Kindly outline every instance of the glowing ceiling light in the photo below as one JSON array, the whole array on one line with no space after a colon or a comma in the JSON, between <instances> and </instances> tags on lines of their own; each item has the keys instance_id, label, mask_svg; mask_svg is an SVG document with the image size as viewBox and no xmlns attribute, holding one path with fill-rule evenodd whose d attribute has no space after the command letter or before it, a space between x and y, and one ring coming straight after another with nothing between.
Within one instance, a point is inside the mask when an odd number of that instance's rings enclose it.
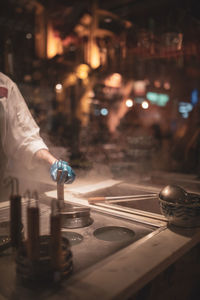
<instances>
[{"instance_id":1,"label":"glowing ceiling light","mask_svg":"<svg viewBox=\"0 0 200 300\"><path fill-rule=\"evenodd\" d=\"M117 73L113 73L112 75L108 76L105 80L105 85L111 87L115 88L119 88L120 87L122 82L122 78L121 74Z\"/></svg>"},{"instance_id":2,"label":"glowing ceiling light","mask_svg":"<svg viewBox=\"0 0 200 300\"><path fill-rule=\"evenodd\" d=\"M131 99L127 99L126 102L126 106L128 107L132 107L133 105L133 100Z\"/></svg>"},{"instance_id":3,"label":"glowing ceiling light","mask_svg":"<svg viewBox=\"0 0 200 300\"><path fill-rule=\"evenodd\" d=\"M91 67L94 69L98 68L100 65L100 52L99 48L95 42L93 42L91 46L90 62Z\"/></svg>"},{"instance_id":4,"label":"glowing ceiling light","mask_svg":"<svg viewBox=\"0 0 200 300\"><path fill-rule=\"evenodd\" d=\"M84 14L82 18L80 19L80 23L81 23L86 26L90 25L92 20L92 17L88 14Z\"/></svg>"},{"instance_id":5,"label":"glowing ceiling light","mask_svg":"<svg viewBox=\"0 0 200 300\"><path fill-rule=\"evenodd\" d=\"M63 48L62 43L60 38L56 37L52 26L49 22L47 30L47 57L50 58L51 58L58 54L62 54L63 52Z\"/></svg>"},{"instance_id":6,"label":"glowing ceiling light","mask_svg":"<svg viewBox=\"0 0 200 300\"><path fill-rule=\"evenodd\" d=\"M136 80L133 84L133 89L136 96L140 96L145 94L146 90L146 81L144 80L138 80L137 82Z\"/></svg>"},{"instance_id":7,"label":"glowing ceiling light","mask_svg":"<svg viewBox=\"0 0 200 300\"><path fill-rule=\"evenodd\" d=\"M198 103L199 99L199 93L198 89L193 89L191 93L191 102L194 106L195 105Z\"/></svg>"},{"instance_id":8,"label":"glowing ceiling light","mask_svg":"<svg viewBox=\"0 0 200 300\"><path fill-rule=\"evenodd\" d=\"M141 105L143 109L148 109L149 107L149 103L147 101L143 101Z\"/></svg>"},{"instance_id":9,"label":"glowing ceiling light","mask_svg":"<svg viewBox=\"0 0 200 300\"><path fill-rule=\"evenodd\" d=\"M101 115L105 116L108 115L108 109L106 108L102 108L100 112L101 114Z\"/></svg>"},{"instance_id":10,"label":"glowing ceiling light","mask_svg":"<svg viewBox=\"0 0 200 300\"><path fill-rule=\"evenodd\" d=\"M182 115L183 118L188 118L189 114L189 112L191 112L193 108L193 105L190 103L184 102L180 102L179 105L179 111Z\"/></svg>"},{"instance_id":11,"label":"glowing ceiling light","mask_svg":"<svg viewBox=\"0 0 200 300\"><path fill-rule=\"evenodd\" d=\"M79 34L80 33L84 32L85 31L85 27L83 25L79 24L75 26L74 31Z\"/></svg>"},{"instance_id":12,"label":"glowing ceiling light","mask_svg":"<svg viewBox=\"0 0 200 300\"><path fill-rule=\"evenodd\" d=\"M168 82L164 82L164 88L167 90L169 90L171 87L170 83Z\"/></svg>"},{"instance_id":13,"label":"glowing ceiling light","mask_svg":"<svg viewBox=\"0 0 200 300\"><path fill-rule=\"evenodd\" d=\"M76 74L78 78L82 79L86 79L88 76L88 74L90 70L89 66L86 64L81 64L77 67L76 72Z\"/></svg>"},{"instance_id":14,"label":"glowing ceiling light","mask_svg":"<svg viewBox=\"0 0 200 300\"><path fill-rule=\"evenodd\" d=\"M26 39L31 39L32 38L32 34L31 33L27 33L26 35Z\"/></svg>"},{"instance_id":15,"label":"glowing ceiling light","mask_svg":"<svg viewBox=\"0 0 200 300\"><path fill-rule=\"evenodd\" d=\"M154 86L157 88L160 88L161 86L161 84L159 80L155 80L154 82Z\"/></svg>"},{"instance_id":16,"label":"glowing ceiling light","mask_svg":"<svg viewBox=\"0 0 200 300\"><path fill-rule=\"evenodd\" d=\"M148 100L154 104L156 104L160 106L165 106L169 100L169 95L165 94L163 94L152 92L147 92L146 97Z\"/></svg>"},{"instance_id":17,"label":"glowing ceiling light","mask_svg":"<svg viewBox=\"0 0 200 300\"><path fill-rule=\"evenodd\" d=\"M62 84L58 83L59 84L56 84L55 88L57 92L60 92L62 89Z\"/></svg>"}]
</instances>

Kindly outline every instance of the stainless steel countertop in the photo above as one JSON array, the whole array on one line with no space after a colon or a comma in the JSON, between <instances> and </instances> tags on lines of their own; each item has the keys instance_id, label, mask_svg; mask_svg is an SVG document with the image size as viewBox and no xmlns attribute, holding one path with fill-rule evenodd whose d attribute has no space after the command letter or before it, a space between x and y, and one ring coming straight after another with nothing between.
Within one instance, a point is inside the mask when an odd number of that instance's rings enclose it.
<instances>
[{"instance_id":1,"label":"stainless steel countertop","mask_svg":"<svg viewBox=\"0 0 200 300\"><path fill-rule=\"evenodd\" d=\"M165 219L154 219L136 214L127 212L116 212L113 214L121 214L121 217L129 219L133 218L137 222L151 223L152 225L157 226L157 230L144 237L136 242L131 244L91 266L76 273L65 282L64 280L59 288L53 288L46 290L34 291L15 285L15 275L14 268L12 263L13 257L8 255L5 259L5 263L0 263L1 274L6 274L1 278L0 285L0 295L6 299L10 298L15 299L35 299L37 298L53 300L67 299L71 300L84 299L90 300L97 299L111 300L116 299L126 299L139 290L160 273L186 253L200 241L200 228L188 229L180 228L171 226L167 226ZM94 209L93 205L88 204L84 198L78 197L77 199L74 195L70 198L70 202L81 203ZM94 207L102 212L112 213L112 209L104 207L96 206ZM52 198L52 190L48 195ZM13 285L9 284L10 280L13 280ZM69 191L66 196L69 198Z\"/></svg>"}]
</instances>

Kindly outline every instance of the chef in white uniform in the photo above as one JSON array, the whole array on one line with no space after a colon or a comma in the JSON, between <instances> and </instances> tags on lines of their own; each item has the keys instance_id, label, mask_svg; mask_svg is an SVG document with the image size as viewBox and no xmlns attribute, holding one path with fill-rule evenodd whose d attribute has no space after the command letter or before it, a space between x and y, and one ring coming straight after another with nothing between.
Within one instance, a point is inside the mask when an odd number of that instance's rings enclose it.
<instances>
[{"instance_id":1,"label":"chef in white uniform","mask_svg":"<svg viewBox=\"0 0 200 300\"><path fill-rule=\"evenodd\" d=\"M20 162L20 164L28 169L32 169L39 164L46 164L49 168L50 175L54 181L56 181L58 168L62 170L62 175L59 182L69 183L73 182L75 178L75 173L66 161L60 161L49 152L48 148L41 137L39 133L40 130L33 118L16 84L6 75L0 72L0 189L2 186L2 182L7 164L9 159Z\"/></svg>"}]
</instances>

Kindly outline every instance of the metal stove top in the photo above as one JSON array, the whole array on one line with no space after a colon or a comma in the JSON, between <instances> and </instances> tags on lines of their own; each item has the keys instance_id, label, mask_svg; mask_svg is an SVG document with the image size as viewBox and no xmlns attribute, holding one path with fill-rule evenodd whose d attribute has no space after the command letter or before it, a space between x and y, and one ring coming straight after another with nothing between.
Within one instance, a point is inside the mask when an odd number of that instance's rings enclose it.
<instances>
[{"instance_id":1,"label":"metal stove top","mask_svg":"<svg viewBox=\"0 0 200 300\"><path fill-rule=\"evenodd\" d=\"M110 197L116 197L119 199L110 200L106 199L102 201L89 203L89 206L91 210L91 217L93 221L90 225L82 228L70 229L63 228L63 234L71 235L72 239L72 251L74 255L74 271L77 272L94 264L113 254L129 245L137 242L141 243L143 239L150 237L158 231L161 227L166 225L165 219L161 214L157 196L159 189L151 187L143 187L122 183L118 183L118 184L91 192L83 195L78 194L78 197L82 197L86 199L97 196ZM133 195L133 199L121 199L121 197ZM137 214L145 216L141 219L136 218Z\"/></svg>"},{"instance_id":2,"label":"metal stove top","mask_svg":"<svg viewBox=\"0 0 200 300\"><path fill-rule=\"evenodd\" d=\"M106 203L114 206L112 207L114 208L116 206L124 207L132 209L139 210L156 214L161 214L157 195L153 197L138 197L137 199L121 200L113 200L109 201L109 199Z\"/></svg>"},{"instance_id":3,"label":"metal stove top","mask_svg":"<svg viewBox=\"0 0 200 300\"><path fill-rule=\"evenodd\" d=\"M63 236L69 237L72 247L73 258L74 264L74 273L84 269L98 262L124 248L133 243L140 240L144 237L148 235L153 233L158 227L143 224L139 224L136 222L115 216L108 213L102 212L98 212L92 208L90 216L93 221L91 225L81 228L71 229L63 228L62 230Z\"/></svg>"},{"instance_id":4,"label":"metal stove top","mask_svg":"<svg viewBox=\"0 0 200 300\"><path fill-rule=\"evenodd\" d=\"M152 189L148 190L130 187L130 185L118 184L115 186L83 195L86 199L90 196L112 196L135 195L134 201L118 201L114 203L106 201L102 203L94 203L86 206L90 208L90 217L92 221L88 226L77 228L62 228L62 235L68 238L70 242L73 259L73 272L69 278L73 280L73 276L77 275L82 271L86 270L91 267L98 268L99 264L112 259L120 251L133 244L136 247L164 229L166 224L165 222L153 222L153 218L137 220L136 215L139 207L135 208L136 203L143 203L143 200L148 200L150 210L153 211L152 215L156 215L155 210L150 208L154 207L149 202L156 202L155 196L156 191ZM0 254L0 272L6 276L0 281L0 289L3 295L7 298L11 297L13 294L20 295L21 299L27 299L27 295L31 292L28 287L20 285L16 280L16 265L14 257L5 252ZM45 235L50 233L50 202L51 198L47 199L43 198L39 205L40 209L40 235ZM0 208L0 212L1 220L5 221L9 219L9 205ZM22 217L26 236L26 211L27 203L23 200L22 211ZM67 285L68 277L64 283ZM141 200L136 200L139 196ZM50 285L49 290L53 289ZM131 207L134 202L134 208ZM130 212L132 208L134 213ZM106 205L111 206L106 208Z\"/></svg>"},{"instance_id":5,"label":"metal stove top","mask_svg":"<svg viewBox=\"0 0 200 300\"><path fill-rule=\"evenodd\" d=\"M158 193L159 195L160 188L149 186L144 186L125 183L119 183L117 185L86 194L83 196L89 201L92 206L103 207L112 209L113 211L117 211L128 212L134 214L138 214L151 217L155 219L156 218L162 220L166 219L162 215L160 209L158 198Z\"/></svg>"},{"instance_id":6,"label":"metal stove top","mask_svg":"<svg viewBox=\"0 0 200 300\"><path fill-rule=\"evenodd\" d=\"M148 237L155 233L158 227L153 225L138 223L134 219L130 219L115 213L109 212L103 212L91 207L90 211L91 225L79 228L62 228L62 235L69 239L73 256L73 262L74 266L73 275L99 262L131 244L140 241L141 243L143 238ZM44 235L49 234L50 228L49 218L50 216L50 206L40 202L40 235ZM1 220L9 220L9 206L0 209ZM25 237L26 235L26 201L24 201L22 207L22 214L25 231ZM0 270L8 256L1 253L0 260Z\"/></svg>"}]
</instances>

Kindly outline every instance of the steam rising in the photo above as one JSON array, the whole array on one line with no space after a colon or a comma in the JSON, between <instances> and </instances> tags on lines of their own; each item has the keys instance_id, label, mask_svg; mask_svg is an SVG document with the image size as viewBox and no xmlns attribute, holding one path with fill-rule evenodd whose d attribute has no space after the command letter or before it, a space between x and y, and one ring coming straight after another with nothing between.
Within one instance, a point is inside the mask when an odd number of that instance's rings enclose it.
<instances>
[{"instance_id":1,"label":"steam rising","mask_svg":"<svg viewBox=\"0 0 200 300\"><path fill-rule=\"evenodd\" d=\"M126 101L130 94L132 90L133 86L133 82L131 81L130 80L123 88L123 97L121 102L119 103L117 109L116 107L112 110L110 112L108 120L108 127L110 132L113 133L115 132L118 125L119 125L120 121L125 115L127 112L129 108L126 105Z\"/></svg>"}]
</instances>

